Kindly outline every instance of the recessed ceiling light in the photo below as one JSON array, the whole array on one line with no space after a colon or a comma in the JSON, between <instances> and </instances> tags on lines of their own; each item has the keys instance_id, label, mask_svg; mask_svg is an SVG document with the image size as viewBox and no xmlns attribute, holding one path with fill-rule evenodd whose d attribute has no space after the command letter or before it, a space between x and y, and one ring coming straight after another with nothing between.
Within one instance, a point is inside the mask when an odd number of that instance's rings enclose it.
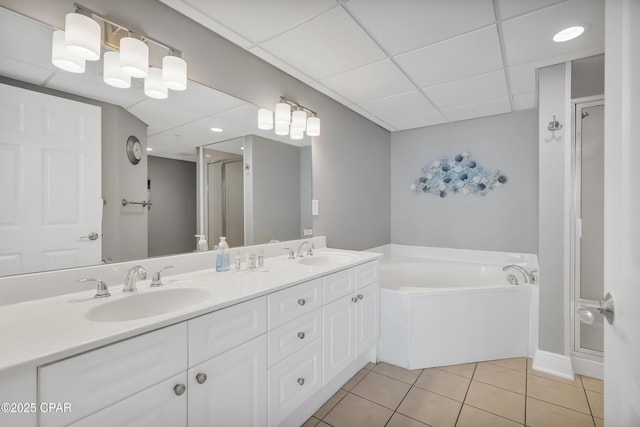
<instances>
[{"instance_id":1,"label":"recessed ceiling light","mask_svg":"<svg viewBox=\"0 0 640 427\"><path fill-rule=\"evenodd\" d=\"M154 150L150 147L148 147L147 146L146 151L152 151Z\"/></svg>"},{"instance_id":2,"label":"recessed ceiling light","mask_svg":"<svg viewBox=\"0 0 640 427\"><path fill-rule=\"evenodd\" d=\"M242 146L241 145L240 150L245 150L245 148L246 147Z\"/></svg>"},{"instance_id":3,"label":"recessed ceiling light","mask_svg":"<svg viewBox=\"0 0 640 427\"><path fill-rule=\"evenodd\" d=\"M223 130L223 129L215 127L213 127L209 129L213 132L222 132Z\"/></svg>"},{"instance_id":4,"label":"recessed ceiling light","mask_svg":"<svg viewBox=\"0 0 640 427\"><path fill-rule=\"evenodd\" d=\"M569 27L562 30L557 33L553 36L553 41L558 42L563 42L571 40L576 38L582 34L586 29L582 26L572 26L574 27Z\"/></svg>"}]
</instances>

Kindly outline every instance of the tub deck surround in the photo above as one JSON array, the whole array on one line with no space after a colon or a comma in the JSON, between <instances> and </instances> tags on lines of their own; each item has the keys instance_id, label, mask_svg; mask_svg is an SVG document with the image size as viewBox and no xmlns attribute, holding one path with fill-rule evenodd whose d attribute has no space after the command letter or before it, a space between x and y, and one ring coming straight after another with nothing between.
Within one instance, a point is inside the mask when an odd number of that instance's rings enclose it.
<instances>
[{"instance_id":1,"label":"tub deck surround","mask_svg":"<svg viewBox=\"0 0 640 427\"><path fill-rule=\"evenodd\" d=\"M94 299L95 289L91 286L80 292L24 302L0 307L0 374L16 367L41 365L173 324L236 304L341 270L378 259L380 255L375 253L328 249L324 245L319 248L315 239L318 255L328 252L348 254L352 259L341 264L327 265L306 265L288 259L282 248L287 243L278 243L276 248L265 249L265 255L283 254L265 258L264 268L257 271L231 271L220 273L213 268L172 275L163 275L164 286L160 288L151 288L149 279L137 282L138 291L132 294L122 292L123 285L109 284L110 298ZM85 315L91 308L120 299L142 294L182 287L201 289L208 292L209 296L197 304L165 314L135 320L112 322L97 322L86 319ZM99 273L92 272L87 267L83 277L92 277ZM252 248L241 248L242 253L248 253ZM160 264L171 263L176 260L163 260ZM143 266L150 263L142 260ZM260 248L266 248L272 245L264 245ZM215 256L215 250L208 255Z\"/></svg>"},{"instance_id":2,"label":"tub deck surround","mask_svg":"<svg viewBox=\"0 0 640 427\"><path fill-rule=\"evenodd\" d=\"M510 285L502 268L510 264L520 265L531 271L538 269L536 255L434 248L427 248L397 245L389 245L372 249L384 253L380 267L381 307L380 360L409 369L417 369L487 360L531 356L537 346L537 284Z\"/></svg>"}]
</instances>

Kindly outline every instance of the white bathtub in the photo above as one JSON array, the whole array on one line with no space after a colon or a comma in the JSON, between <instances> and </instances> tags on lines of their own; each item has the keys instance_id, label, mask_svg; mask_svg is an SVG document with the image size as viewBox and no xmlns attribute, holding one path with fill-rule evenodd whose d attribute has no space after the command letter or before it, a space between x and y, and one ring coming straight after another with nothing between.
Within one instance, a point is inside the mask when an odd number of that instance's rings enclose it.
<instances>
[{"instance_id":1,"label":"white bathtub","mask_svg":"<svg viewBox=\"0 0 640 427\"><path fill-rule=\"evenodd\" d=\"M388 245L374 250L386 252L380 266L381 299L381 327L380 360L410 369L415 369L505 358L530 356L530 349L535 350L537 337L537 285L523 284L522 275L519 286L509 285L502 267L509 264L518 264L530 269L537 269L537 258L533 255Z\"/></svg>"}]
</instances>

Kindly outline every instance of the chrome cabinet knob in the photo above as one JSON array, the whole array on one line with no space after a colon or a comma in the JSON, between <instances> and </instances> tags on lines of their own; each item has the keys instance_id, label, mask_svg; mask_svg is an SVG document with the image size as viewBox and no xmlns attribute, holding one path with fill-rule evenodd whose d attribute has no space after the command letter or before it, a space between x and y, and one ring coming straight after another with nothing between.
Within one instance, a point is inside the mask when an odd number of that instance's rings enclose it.
<instances>
[{"instance_id":1,"label":"chrome cabinet knob","mask_svg":"<svg viewBox=\"0 0 640 427\"><path fill-rule=\"evenodd\" d=\"M300 385L304 385L305 381L305 379L301 377L297 379L297 383Z\"/></svg>"},{"instance_id":2,"label":"chrome cabinet knob","mask_svg":"<svg viewBox=\"0 0 640 427\"><path fill-rule=\"evenodd\" d=\"M298 336L299 339L304 339L306 335L305 334L304 332L298 332L297 336Z\"/></svg>"},{"instance_id":3,"label":"chrome cabinet knob","mask_svg":"<svg viewBox=\"0 0 640 427\"><path fill-rule=\"evenodd\" d=\"M175 394L179 396L183 394L186 390L186 386L183 384L178 384L173 387Z\"/></svg>"},{"instance_id":4,"label":"chrome cabinet knob","mask_svg":"<svg viewBox=\"0 0 640 427\"><path fill-rule=\"evenodd\" d=\"M353 297L351 298L352 302L357 303L358 299L355 297Z\"/></svg>"},{"instance_id":5,"label":"chrome cabinet knob","mask_svg":"<svg viewBox=\"0 0 640 427\"><path fill-rule=\"evenodd\" d=\"M207 375L204 373L200 373L196 375L196 381L200 384L201 384L205 383L207 379Z\"/></svg>"},{"instance_id":6,"label":"chrome cabinet knob","mask_svg":"<svg viewBox=\"0 0 640 427\"><path fill-rule=\"evenodd\" d=\"M358 294L357 297L358 299L362 300L363 298L363 294Z\"/></svg>"},{"instance_id":7,"label":"chrome cabinet knob","mask_svg":"<svg viewBox=\"0 0 640 427\"><path fill-rule=\"evenodd\" d=\"M306 300L303 298L299 299L297 300L299 301L297 301L299 305L304 306L306 304Z\"/></svg>"}]
</instances>

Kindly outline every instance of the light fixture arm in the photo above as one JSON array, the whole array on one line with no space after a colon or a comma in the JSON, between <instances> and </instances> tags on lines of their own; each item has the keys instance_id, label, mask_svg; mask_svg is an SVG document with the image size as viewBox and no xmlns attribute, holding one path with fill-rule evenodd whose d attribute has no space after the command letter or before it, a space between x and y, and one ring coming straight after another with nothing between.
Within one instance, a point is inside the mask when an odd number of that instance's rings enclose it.
<instances>
[{"instance_id":1,"label":"light fixture arm","mask_svg":"<svg viewBox=\"0 0 640 427\"><path fill-rule=\"evenodd\" d=\"M121 30L127 33L127 35L135 34L142 42L150 42L165 49L173 56L182 56L182 51L175 48L154 38L147 35L142 32L131 29L113 21L101 14L79 3L74 3L74 7L76 8L76 12L90 17L95 20L96 18L104 23L106 28L106 24L116 28L105 31L105 35L104 44L114 49L119 50L119 41L121 37L109 38L110 35L117 33Z\"/></svg>"},{"instance_id":2,"label":"light fixture arm","mask_svg":"<svg viewBox=\"0 0 640 427\"><path fill-rule=\"evenodd\" d=\"M317 113L314 111L302 105L288 99L284 97L280 97L280 102L289 104L292 108L292 109L296 109L304 111L309 114L313 117L317 117Z\"/></svg>"}]
</instances>

